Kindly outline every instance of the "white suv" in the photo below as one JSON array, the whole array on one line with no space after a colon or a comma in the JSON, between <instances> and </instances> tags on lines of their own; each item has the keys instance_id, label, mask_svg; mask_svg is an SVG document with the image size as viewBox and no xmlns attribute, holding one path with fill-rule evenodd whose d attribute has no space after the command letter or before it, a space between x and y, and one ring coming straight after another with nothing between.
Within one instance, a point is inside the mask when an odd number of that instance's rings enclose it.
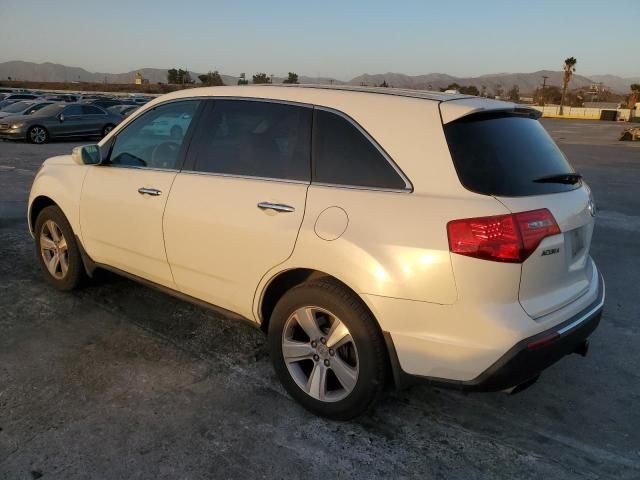
<instances>
[{"instance_id":1,"label":"white suv","mask_svg":"<svg viewBox=\"0 0 640 480\"><path fill-rule=\"evenodd\" d=\"M458 388L483 391L511 390L531 384L542 370L570 352L586 354L588 337L598 325L604 301L604 284L589 252L596 211L589 190L536 119L537 112L513 104L462 95L388 89L263 86L186 89L153 100L115 128L99 145L76 148L72 154L48 159L37 174L30 194L28 218L42 269L55 288L72 289L97 268L108 269L253 323L267 333L274 368L289 393L309 410L340 420L358 415L373 405L389 379L399 386L416 377ZM178 117L188 119L180 136L149 127Z\"/></svg>"}]
</instances>

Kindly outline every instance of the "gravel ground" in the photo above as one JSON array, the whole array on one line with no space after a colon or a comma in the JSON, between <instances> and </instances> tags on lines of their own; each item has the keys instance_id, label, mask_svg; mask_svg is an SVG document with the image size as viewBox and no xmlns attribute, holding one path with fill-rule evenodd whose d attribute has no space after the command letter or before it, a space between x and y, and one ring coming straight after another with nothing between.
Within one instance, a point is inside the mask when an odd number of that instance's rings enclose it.
<instances>
[{"instance_id":1,"label":"gravel ground","mask_svg":"<svg viewBox=\"0 0 640 480\"><path fill-rule=\"evenodd\" d=\"M587 359L572 355L549 369L533 387L517 395L460 393L419 385L400 393L390 392L373 414L349 423L330 422L307 413L284 393L271 369L262 334L250 327L109 274L77 293L60 293L46 286L38 270L24 219L28 191L35 171L46 157L69 152L75 143L55 143L43 146L0 142L0 451L0 479L81 479L319 478L487 478L597 478L640 479L640 377L638 284L640 279L640 145L616 140L622 125L602 122L546 120L542 121L592 187L600 210L592 252L607 281L607 306Z\"/></svg>"}]
</instances>

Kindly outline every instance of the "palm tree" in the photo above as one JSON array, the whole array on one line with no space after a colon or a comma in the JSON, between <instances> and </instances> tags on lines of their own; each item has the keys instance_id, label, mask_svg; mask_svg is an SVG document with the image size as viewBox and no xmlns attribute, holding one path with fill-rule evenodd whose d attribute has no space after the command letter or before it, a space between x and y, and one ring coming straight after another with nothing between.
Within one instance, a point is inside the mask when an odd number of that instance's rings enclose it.
<instances>
[{"instance_id":1,"label":"palm tree","mask_svg":"<svg viewBox=\"0 0 640 480\"><path fill-rule=\"evenodd\" d=\"M575 71L575 66L577 63L577 59L574 57L570 57L565 59L563 68L564 72L563 77L563 86L559 114L563 116L563 109L565 98L566 92L568 85L571 80L572 76Z\"/></svg>"}]
</instances>

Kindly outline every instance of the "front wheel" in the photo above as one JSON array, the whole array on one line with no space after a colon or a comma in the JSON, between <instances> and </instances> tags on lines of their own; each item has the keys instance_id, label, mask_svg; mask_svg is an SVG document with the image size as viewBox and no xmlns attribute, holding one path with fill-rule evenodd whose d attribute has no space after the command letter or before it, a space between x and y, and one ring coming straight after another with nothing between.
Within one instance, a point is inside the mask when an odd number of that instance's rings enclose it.
<instances>
[{"instance_id":1,"label":"front wheel","mask_svg":"<svg viewBox=\"0 0 640 480\"><path fill-rule=\"evenodd\" d=\"M27 138L31 143L38 144L42 144L46 143L49 139L49 135L47 130L43 127L39 126L33 126L28 130L27 134Z\"/></svg>"},{"instance_id":2,"label":"front wheel","mask_svg":"<svg viewBox=\"0 0 640 480\"><path fill-rule=\"evenodd\" d=\"M284 295L275 307L269 326L269 343L271 359L278 376L289 394L306 408L319 415L338 420L347 420L363 413L372 408L382 392L386 381L388 364L382 335L374 318L359 298L339 283L328 280L318 280L296 286Z\"/></svg>"},{"instance_id":3,"label":"front wheel","mask_svg":"<svg viewBox=\"0 0 640 480\"><path fill-rule=\"evenodd\" d=\"M36 252L40 266L48 282L60 290L71 290L79 286L84 280L86 275L79 250L72 229L62 211L56 206L50 206L45 208L38 214L35 227Z\"/></svg>"}]
</instances>

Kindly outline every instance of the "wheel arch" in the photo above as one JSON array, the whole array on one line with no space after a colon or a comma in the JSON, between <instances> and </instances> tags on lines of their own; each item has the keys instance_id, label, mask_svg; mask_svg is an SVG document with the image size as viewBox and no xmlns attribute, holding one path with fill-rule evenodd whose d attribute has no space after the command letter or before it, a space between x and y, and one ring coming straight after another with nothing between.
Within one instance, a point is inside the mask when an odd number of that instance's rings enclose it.
<instances>
[{"instance_id":1,"label":"wheel arch","mask_svg":"<svg viewBox=\"0 0 640 480\"><path fill-rule=\"evenodd\" d=\"M53 199L48 196L44 195L39 195L31 201L30 206L29 204L28 219L29 229L32 234L34 234L35 224L37 218L40 212L45 208L49 206L56 206L62 210L62 209Z\"/></svg>"},{"instance_id":2,"label":"wheel arch","mask_svg":"<svg viewBox=\"0 0 640 480\"><path fill-rule=\"evenodd\" d=\"M371 315L374 320L380 334L384 340L388 365L392 373L392 380L396 388L402 388L406 385L399 373L397 354L389 333L383 330L379 321L372 309L363 298L355 290L342 280L326 272L310 268L295 268L278 272L265 285L259 298L258 309L258 319L261 330L267 335L271 315L279 299L290 289L304 282L319 279L327 279L338 284L347 290L358 299Z\"/></svg>"}]
</instances>

